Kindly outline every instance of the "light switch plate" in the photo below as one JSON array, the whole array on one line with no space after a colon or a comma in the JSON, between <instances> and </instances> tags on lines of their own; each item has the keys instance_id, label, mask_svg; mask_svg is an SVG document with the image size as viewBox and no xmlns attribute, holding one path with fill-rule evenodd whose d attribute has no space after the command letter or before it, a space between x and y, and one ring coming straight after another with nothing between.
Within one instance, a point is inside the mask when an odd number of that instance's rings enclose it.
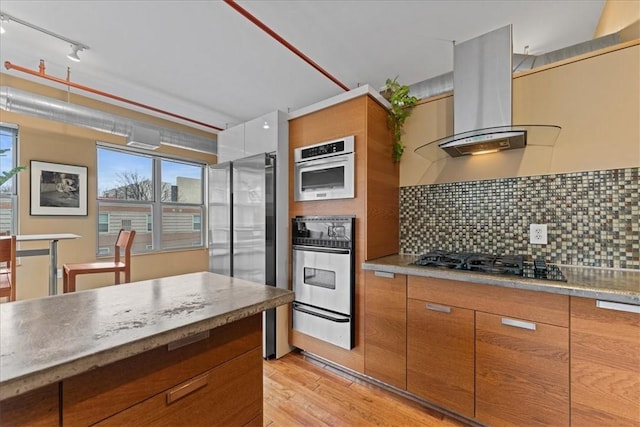
<instances>
[{"instance_id":1,"label":"light switch plate","mask_svg":"<svg viewBox=\"0 0 640 427\"><path fill-rule=\"evenodd\" d=\"M530 244L547 244L547 224L530 224Z\"/></svg>"}]
</instances>

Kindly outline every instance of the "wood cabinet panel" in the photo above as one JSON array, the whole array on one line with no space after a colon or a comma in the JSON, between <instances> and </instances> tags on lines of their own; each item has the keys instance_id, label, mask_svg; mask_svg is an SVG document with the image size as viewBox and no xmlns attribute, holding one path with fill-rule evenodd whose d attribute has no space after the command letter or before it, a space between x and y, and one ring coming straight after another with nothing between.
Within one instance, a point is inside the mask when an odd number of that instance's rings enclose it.
<instances>
[{"instance_id":1,"label":"wood cabinet panel","mask_svg":"<svg viewBox=\"0 0 640 427\"><path fill-rule=\"evenodd\" d=\"M167 392L161 393L111 417L96 425L100 427L134 425L138 426L155 425L184 425L193 426L230 425L239 426L251 423L262 425L262 365L261 348L258 347L197 377L178 385ZM181 395L181 390L187 388L186 394ZM178 394L175 398L169 397Z\"/></svg>"},{"instance_id":2,"label":"wood cabinet panel","mask_svg":"<svg viewBox=\"0 0 640 427\"><path fill-rule=\"evenodd\" d=\"M365 304L364 275L360 265L366 260L398 252L399 202L399 165L392 162L390 132L386 125L386 110L367 94L294 119L289 122L289 158L293 159L294 149L350 135L355 135L354 147L355 169L355 198L348 199L295 202L293 198L294 166L291 160L289 167L289 213L291 217L302 215L356 215L355 240L355 295L356 299L355 316L355 346L351 351L345 350L291 329L289 336L292 345L361 373L365 371L364 361L365 353L364 339L365 331Z\"/></svg>"},{"instance_id":3,"label":"wood cabinet panel","mask_svg":"<svg viewBox=\"0 0 640 427\"><path fill-rule=\"evenodd\" d=\"M573 426L609 425L622 426L640 426L640 314L596 307L596 300L592 299L571 297L571 420Z\"/></svg>"},{"instance_id":4,"label":"wood cabinet panel","mask_svg":"<svg viewBox=\"0 0 640 427\"><path fill-rule=\"evenodd\" d=\"M376 276L374 271L365 271L365 278L365 374L401 389L406 389L406 319L406 275L397 274L392 278Z\"/></svg>"},{"instance_id":5,"label":"wood cabinet panel","mask_svg":"<svg viewBox=\"0 0 640 427\"><path fill-rule=\"evenodd\" d=\"M368 260L399 253L399 162L392 162L392 150L393 140L392 133L387 124L387 111L379 106L373 99L367 97L367 133L366 184L366 237L367 241L365 259Z\"/></svg>"},{"instance_id":6,"label":"wood cabinet panel","mask_svg":"<svg viewBox=\"0 0 640 427\"><path fill-rule=\"evenodd\" d=\"M55 383L12 398L0 401L0 425L5 426L18 427L18 426L41 427L58 426L60 421L59 400L59 384Z\"/></svg>"},{"instance_id":7,"label":"wood cabinet panel","mask_svg":"<svg viewBox=\"0 0 640 427\"><path fill-rule=\"evenodd\" d=\"M560 426L569 425L569 332L567 328L537 323L535 331L502 324L502 316L476 312L476 417L479 421L493 426L534 425L547 425Z\"/></svg>"},{"instance_id":8,"label":"wood cabinet panel","mask_svg":"<svg viewBox=\"0 0 640 427\"><path fill-rule=\"evenodd\" d=\"M563 295L471 283L443 279L409 276L408 287L408 297L428 301L502 315L560 326L568 327L569 321L569 296Z\"/></svg>"},{"instance_id":9,"label":"wood cabinet panel","mask_svg":"<svg viewBox=\"0 0 640 427\"><path fill-rule=\"evenodd\" d=\"M88 425L102 420L139 402L176 385L187 379L198 375L236 356L262 345L261 313L212 330L208 339L200 341L169 351L167 345L155 349L64 380L62 393L63 407L63 424L68 425Z\"/></svg>"},{"instance_id":10,"label":"wood cabinet panel","mask_svg":"<svg viewBox=\"0 0 640 427\"><path fill-rule=\"evenodd\" d=\"M429 303L421 300L408 299L407 352L407 388L410 392L470 418L474 417L474 398L475 376L474 367L475 345L474 341L475 331L474 314L473 310L455 307L446 307Z\"/></svg>"}]
</instances>

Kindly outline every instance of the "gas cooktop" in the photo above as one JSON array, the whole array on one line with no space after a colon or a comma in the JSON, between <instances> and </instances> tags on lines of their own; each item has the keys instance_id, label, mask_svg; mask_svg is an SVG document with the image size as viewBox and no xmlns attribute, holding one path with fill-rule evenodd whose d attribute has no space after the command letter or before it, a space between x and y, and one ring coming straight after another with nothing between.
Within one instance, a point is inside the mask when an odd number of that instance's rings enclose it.
<instances>
[{"instance_id":1,"label":"gas cooktop","mask_svg":"<svg viewBox=\"0 0 640 427\"><path fill-rule=\"evenodd\" d=\"M412 265L427 267L446 268L481 272L493 274L508 275L545 280L566 282L567 280L556 265L546 263L544 259L540 258L533 260L529 256L519 255L503 255L497 256L479 253L460 253L437 250L420 256Z\"/></svg>"}]
</instances>

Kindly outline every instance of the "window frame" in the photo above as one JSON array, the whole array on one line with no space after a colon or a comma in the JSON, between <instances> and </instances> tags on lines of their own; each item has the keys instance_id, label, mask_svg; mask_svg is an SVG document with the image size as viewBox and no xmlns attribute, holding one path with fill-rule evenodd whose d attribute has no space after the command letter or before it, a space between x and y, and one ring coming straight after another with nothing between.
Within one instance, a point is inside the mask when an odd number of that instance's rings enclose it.
<instances>
[{"instance_id":1,"label":"window frame","mask_svg":"<svg viewBox=\"0 0 640 427\"><path fill-rule=\"evenodd\" d=\"M5 193L0 191L0 201L7 200L11 203L11 219L9 227L9 234L18 234L19 205L19 183L18 174L14 174L9 181L11 186L11 191ZM18 167L19 152L19 126L15 124L3 122L0 122L0 127L3 130L8 130L12 136L11 147L11 168Z\"/></svg>"},{"instance_id":2,"label":"window frame","mask_svg":"<svg viewBox=\"0 0 640 427\"><path fill-rule=\"evenodd\" d=\"M141 250L134 251L133 253L157 253L171 251L180 251L206 247L206 239L205 230L201 223L201 229L191 231L200 231L200 244L187 246L169 246L163 247L163 227L162 220L163 208L167 206L179 207L184 206L191 208L199 208L201 213L201 221L206 212L207 170L207 162L195 159L191 159L143 150L102 142L96 142L96 165L98 165L98 154L100 149L116 151L123 154L140 155L150 158L152 162L152 170L153 194L151 200L140 200L110 199L100 198L100 193L98 192L99 180L96 178L96 204L98 215L100 211L100 202L112 204L131 205L150 205L150 211L147 215L145 229L151 233L152 244ZM200 168L200 204L194 203L162 201L161 165L163 160L183 163ZM98 254L100 245L98 240L96 250ZM151 215L151 223L148 222ZM153 249L147 247L152 245ZM151 231L148 230L151 224Z\"/></svg>"}]
</instances>

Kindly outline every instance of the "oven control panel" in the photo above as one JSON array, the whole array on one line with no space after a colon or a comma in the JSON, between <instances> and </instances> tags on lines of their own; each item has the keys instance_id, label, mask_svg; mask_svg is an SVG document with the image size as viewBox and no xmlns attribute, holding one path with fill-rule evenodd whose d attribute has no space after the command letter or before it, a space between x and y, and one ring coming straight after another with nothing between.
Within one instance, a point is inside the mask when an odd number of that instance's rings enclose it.
<instances>
[{"instance_id":1,"label":"oven control panel","mask_svg":"<svg viewBox=\"0 0 640 427\"><path fill-rule=\"evenodd\" d=\"M344 154L349 154L354 152L354 144L355 136L347 136L347 137L298 148L294 149L294 162L301 162L327 157Z\"/></svg>"},{"instance_id":2,"label":"oven control panel","mask_svg":"<svg viewBox=\"0 0 640 427\"><path fill-rule=\"evenodd\" d=\"M351 248L354 240L355 222L355 216L299 216L292 219L292 243L295 245L318 246L341 248Z\"/></svg>"}]
</instances>

